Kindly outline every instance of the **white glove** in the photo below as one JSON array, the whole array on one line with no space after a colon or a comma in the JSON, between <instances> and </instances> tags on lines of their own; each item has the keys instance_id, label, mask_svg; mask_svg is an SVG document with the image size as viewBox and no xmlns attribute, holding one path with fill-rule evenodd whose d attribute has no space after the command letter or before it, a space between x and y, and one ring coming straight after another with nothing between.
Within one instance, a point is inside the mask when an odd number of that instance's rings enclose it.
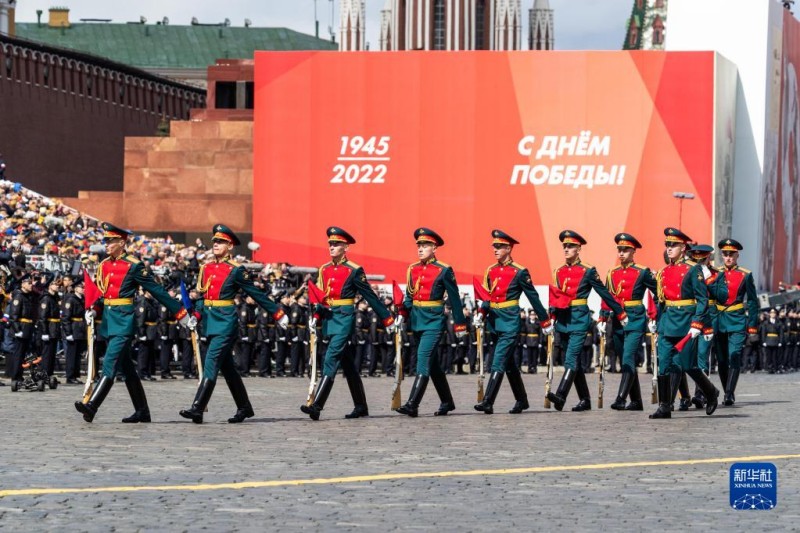
<instances>
[{"instance_id":1,"label":"white glove","mask_svg":"<svg viewBox=\"0 0 800 533\"><path fill-rule=\"evenodd\" d=\"M284 342L286 341L286 337L284 336L278 338L279 341Z\"/></svg>"},{"instance_id":2,"label":"white glove","mask_svg":"<svg viewBox=\"0 0 800 533\"><path fill-rule=\"evenodd\" d=\"M648 328L651 333L656 333L657 331L657 324L655 320L650 320L648 323Z\"/></svg>"},{"instance_id":3,"label":"white glove","mask_svg":"<svg viewBox=\"0 0 800 533\"><path fill-rule=\"evenodd\" d=\"M96 312L92 309L90 309L85 312L85 319L87 323L92 323L96 315Z\"/></svg>"},{"instance_id":4,"label":"white glove","mask_svg":"<svg viewBox=\"0 0 800 533\"><path fill-rule=\"evenodd\" d=\"M476 311L473 317L472 324L477 328L482 327L484 322L484 318L482 314L482 313Z\"/></svg>"},{"instance_id":5,"label":"white glove","mask_svg":"<svg viewBox=\"0 0 800 533\"><path fill-rule=\"evenodd\" d=\"M461 339L466 337L468 334L469 333L465 330L462 330L455 333L457 339Z\"/></svg>"},{"instance_id":6,"label":"white glove","mask_svg":"<svg viewBox=\"0 0 800 533\"><path fill-rule=\"evenodd\" d=\"M197 317L187 314L178 321L181 326L193 331L195 330L198 323Z\"/></svg>"},{"instance_id":7,"label":"white glove","mask_svg":"<svg viewBox=\"0 0 800 533\"><path fill-rule=\"evenodd\" d=\"M309 329L315 329L317 324L317 320L315 316L312 315L309 319L308 321L308 325Z\"/></svg>"},{"instance_id":8,"label":"white glove","mask_svg":"<svg viewBox=\"0 0 800 533\"><path fill-rule=\"evenodd\" d=\"M692 339L694 339L698 337L702 332L700 329L692 327L691 329L690 327L689 333Z\"/></svg>"},{"instance_id":9,"label":"white glove","mask_svg":"<svg viewBox=\"0 0 800 533\"><path fill-rule=\"evenodd\" d=\"M299 337L298 336L294 336L291 340L293 342L295 342L299 341Z\"/></svg>"},{"instance_id":10,"label":"white glove","mask_svg":"<svg viewBox=\"0 0 800 533\"><path fill-rule=\"evenodd\" d=\"M360 345L364 345L365 343L365 341L363 340L357 341L357 344Z\"/></svg>"},{"instance_id":11,"label":"white glove","mask_svg":"<svg viewBox=\"0 0 800 533\"><path fill-rule=\"evenodd\" d=\"M397 329L397 322L395 319L395 322L385 327L385 330L387 334L394 334ZM391 341L387 341L387 344L391 344Z\"/></svg>"},{"instance_id":12,"label":"white glove","mask_svg":"<svg viewBox=\"0 0 800 533\"><path fill-rule=\"evenodd\" d=\"M782 343L778 343L778 347L782 347Z\"/></svg>"},{"instance_id":13,"label":"white glove","mask_svg":"<svg viewBox=\"0 0 800 533\"><path fill-rule=\"evenodd\" d=\"M41 336L41 340L44 341L48 341L50 340L50 336L46 334L44 334Z\"/></svg>"},{"instance_id":14,"label":"white glove","mask_svg":"<svg viewBox=\"0 0 800 533\"><path fill-rule=\"evenodd\" d=\"M160 338L162 341L166 341L167 340L167 336L162 336Z\"/></svg>"},{"instance_id":15,"label":"white glove","mask_svg":"<svg viewBox=\"0 0 800 533\"><path fill-rule=\"evenodd\" d=\"M74 341L74 337L73 335L69 335L65 337L66 340L70 342ZM21 337L21 334L20 335Z\"/></svg>"},{"instance_id":16,"label":"white glove","mask_svg":"<svg viewBox=\"0 0 800 533\"><path fill-rule=\"evenodd\" d=\"M202 342L207 342L207 337L201 337L200 340Z\"/></svg>"},{"instance_id":17,"label":"white glove","mask_svg":"<svg viewBox=\"0 0 800 533\"><path fill-rule=\"evenodd\" d=\"M278 320L277 324L281 329L285 330L288 328L289 322L289 318L286 314Z\"/></svg>"},{"instance_id":18,"label":"white glove","mask_svg":"<svg viewBox=\"0 0 800 533\"><path fill-rule=\"evenodd\" d=\"M606 322L598 322L597 327L599 333L604 336L606 333L607 326Z\"/></svg>"},{"instance_id":19,"label":"white glove","mask_svg":"<svg viewBox=\"0 0 800 533\"><path fill-rule=\"evenodd\" d=\"M708 333L710 334L704 334L703 337L705 341L710 341L712 340L714 335L713 333Z\"/></svg>"},{"instance_id":20,"label":"white glove","mask_svg":"<svg viewBox=\"0 0 800 533\"><path fill-rule=\"evenodd\" d=\"M310 343L307 341L303 341L304 346L305 345L307 345Z\"/></svg>"},{"instance_id":21,"label":"white glove","mask_svg":"<svg viewBox=\"0 0 800 533\"><path fill-rule=\"evenodd\" d=\"M147 337L146 336L142 336L138 338L140 339L138 340L143 341L147 341ZM73 336L69 336L68 335L67 340L72 340L71 337Z\"/></svg>"},{"instance_id":22,"label":"white glove","mask_svg":"<svg viewBox=\"0 0 800 533\"><path fill-rule=\"evenodd\" d=\"M552 325L542 328L542 332L546 335L552 335L554 331L554 327L555 326Z\"/></svg>"},{"instance_id":23,"label":"white glove","mask_svg":"<svg viewBox=\"0 0 800 533\"><path fill-rule=\"evenodd\" d=\"M452 349L453 348L456 348L457 346L458 345L454 343L450 345Z\"/></svg>"},{"instance_id":24,"label":"white glove","mask_svg":"<svg viewBox=\"0 0 800 533\"><path fill-rule=\"evenodd\" d=\"M398 314L395 318L395 320L394 324L395 328L400 328L401 326L404 322L405 318L402 314Z\"/></svg>"},{"instance_id":25,"label":"white glove","mask_svg":"<svg viewBox=\"0 0 800 533\"><path fill-rule=\"evenodd\" d=\"M250 339L249 338L245 336L246 337L241 337L241 341L246 342Z\"/></svg>"},{"instance_id":26,"label":"white glove","mask_svg":"<svg viewBox=\"0 0 800 533\"><path fill-rule=\"evenodd\" d=\"M629 322L629 318L626 316L625 318L620 321L620 323L623 328L626 327Z\"/></svg>"},{"instance_id":27,"label":"white glove","mask_svg":"<svg viewBox=\"0 0 800 533\"><path fill-rule=\"evenodd\" d=\"M702 268L704 279L708 279L711 275L711 273L709 267L705 265L703 265Z\"/></svg>"},{"instance_id":28,"label":"white glove","mask_svg":"<svg viewBox=\"0 0 800 533\"><path fill-rule=\"evenodd\" d=\"M21 331L14 334L15 339L16 338L21 338L23 336L23 332Z\"/></svg>"}]
</instances>

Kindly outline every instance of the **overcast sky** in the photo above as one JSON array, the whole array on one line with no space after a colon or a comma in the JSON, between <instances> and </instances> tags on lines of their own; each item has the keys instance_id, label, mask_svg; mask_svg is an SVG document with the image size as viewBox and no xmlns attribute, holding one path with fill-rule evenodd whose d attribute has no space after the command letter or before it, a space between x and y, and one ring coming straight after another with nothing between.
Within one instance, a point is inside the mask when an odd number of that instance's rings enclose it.
<instances>
[{"instance_id":1,"label":"overcast sky","mask_svg":"<svg viewBox=\"0 0 800 533\"><path fill-rule=\"evenodd\" d=\"M117 22L138 21L140 16L145 16L150 24L167 16L171 24L188 25L194 16L204 23L220 22L229 17L233 26L243 26L245 18L249 18L254 26L271 27L286 27L309 34L314 34L314 0L226 0L222 2L203 0L140 0L123 2L104 0L18 0L16 20L20 22L36 22L36 10L43 10L42 20L47 21L47 9L55 4L70 7L70 19L75 23L81 18L106 18ZM624 38L626 20L632 7L632 0L548 0L555 13L556 49L620 49ZM317 0L317 15L320 22L320 37L330 38L329 26L333 26L334 32L338 33L338 18L339 0ZM379 13L385 0L367 0L367 39L372 50L379 48ZM524 17L523 40L527 44L528 12L535 0L522 0Z\"/></svg>"}]
</instances>

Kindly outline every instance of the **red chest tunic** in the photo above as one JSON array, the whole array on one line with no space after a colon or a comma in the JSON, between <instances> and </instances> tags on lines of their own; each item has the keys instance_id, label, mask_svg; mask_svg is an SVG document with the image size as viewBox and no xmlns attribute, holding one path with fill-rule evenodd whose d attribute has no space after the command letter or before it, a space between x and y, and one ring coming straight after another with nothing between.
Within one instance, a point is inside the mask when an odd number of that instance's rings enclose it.
<instances>
[{"instance_id":1,"label":"red chest tunic","mask_svg":"<svg viewBox=\"0 0 800 533\"><path fill-rule=\"evenodd\" d=\"M321 268L321 275L322 289L325 293L328 299L333 300L342 299L342 293L344 286L352 271L350 267L340 264L336 264L330 263Z\"/></svg>"},{"instance_id":2,"label":"red chest tunic","mask_svg":"<svg viewBox=\"0 0 800 533\"><path fill-rule=\"evenodd\" d=\"M491 302L505 302L508 298L508 289L520 270L511 264L503 265L496 264L488 269L486 277L491 298Z\"/></svg>"},{"instance_id":3,"label":"red chest tunic","mask_svg":"<svg viewBox=\"0 0 800 533\"><path fill-rule=\"evenodd\" d=\"M113 299L119 298L123 282L129 271L131 266L130 262L120 259L110 259L101 263L100 267L100 271L97 276L97 285L101 292L104 298Z\"/></svg>"},{"instance_id":4,"label":"red chest tunic","mask_svg":"<svg viewBox=\"0 0 800 533\"><path fill-rule=\"evenodd\" d=\"M682 286L684 278L688 273L692 266L687 263L683 262L681 263L668 265L661 271L660 282L661 288L665 300L674 301L686 299L682 292Z\"/></svg>"},{"instance_id":5,"label":"red chest tunic","mask_svg":"<svg viewBox=\"0 0 800 533\"><path fill-rule=\"evenodd\" d=\"M434 284L436 280L442 272L443 268L431 263L419 264L412 265L410 275L410 283L413 288L411 292L413 300L418 301L430 301Z\"/></svg>"},{"instance_id":6,"label":"red chest tunic","mask_svg":"<svg viewBox=\"0 0 800 533\"><path fill-rule=\"evenodd\" d=\"M620 267L615 269L610 272L610 285L609 290L620 304L624 304L624 302L633 300L633 290L640 274L640 270L631 266L626 267Z\"/></svg>"},{"instance_id":7,"label":"red chest tunic","mask_svg":"<svg viewBox=\"0 0 800 533\"><path fill-rule=\"evenodd\" d=\"M573 299L576 298L579 286L586 272L586 268L581 263L577 263L573 265L564 265L557 269L555 275L557 288L559 288Z\"/></svg>"},{"instance_id":8,"label":"red chest tunic","mask_svg":"<svg viewBox=\"0 0 800 533\"><path fill-rule=\"evenodd\" d=\"M727 299L724 303L724 305L729 306L740 300L739 294L745 279L746 273L736 268L725 271L725 275L724 278L728 293Z\"/></svg>"},{"instance_id":9,"label":"red chest tunic","mask_svg":"<svg viewBox=\"0 0 800 533\"><path fill-rule=\"evenodd\" d=\"M224 284L234 267L226 261L208 263L204 265L200 282L201 291L205 291L205 297L210 300L228 299L221 296L221 291Z\"/></svg>"}]
</instances>

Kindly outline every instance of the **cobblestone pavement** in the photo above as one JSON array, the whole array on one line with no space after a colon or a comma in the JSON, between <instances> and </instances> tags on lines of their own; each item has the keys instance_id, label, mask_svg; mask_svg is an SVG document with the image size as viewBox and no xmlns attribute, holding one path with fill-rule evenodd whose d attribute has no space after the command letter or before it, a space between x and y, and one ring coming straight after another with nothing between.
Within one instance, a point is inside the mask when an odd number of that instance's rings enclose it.
<instances>
[{"instance_id":1,"label":"cobblestone pavement","mask_svg":"<svg viewBox=\"0 0 800 533\"><path fill-rule=\"evenodd\" d=\"M747 374L741 378L735 407L722 407L711 417L693 409L662 421L648 421L649 404L644 413L610 411L619 375L606 375L605 409L582 413L543 410L543 374L524 377L533 409L517 416L505 414L514 401L505 382L491 417L474 411L476 376L450 376L458 410L447 417L431 417L439 401L430 386L417 420L389 411L391 378L364 379L372 418L343 420L351 405L345 380L339 378L320 422L312 422L298 410L307 393L306 379L245 379L257 416L238 426L225 423L235 408L221 377L202 426L180 418L177 410L190 406L196 382L180 381L145 383L154 423L128 426L119 421L133 411L124 384L116 384L93 424L85 424L71 403L81 397L81 387L60 385L56 391L10 393L8 386L0 388L0 420L4 421L0 491L33 488L119 488L103 492L65 492L58 494L4 495L0 499L0 529L26 527L125 531L206 529L211 530L437 530L441 531L566 529L571 530L699 530L718 529L798 530L800 519L800 457L773 459L779 470L777 509L764 512L732 511L728 505L730 460L693 464L691 460L800 454L796 395L800 392L800 374L771 375ZM413 473L442 473L416 478L333 480L295 485L294 480ZM526 471L457 475L471 470L526 469ZM220 483L256 482L256 487L212 487ZM643 390L649 398L650 376L640 375ZM591 391L596 396L596 376L589 375ZM406 380L402 391L407 395L412 381ZM578 401L573 390L567 406ZM166 488L130 491L143 486ZM681 464L652 464L680 460Z\"/></svg>"}]
</instances>

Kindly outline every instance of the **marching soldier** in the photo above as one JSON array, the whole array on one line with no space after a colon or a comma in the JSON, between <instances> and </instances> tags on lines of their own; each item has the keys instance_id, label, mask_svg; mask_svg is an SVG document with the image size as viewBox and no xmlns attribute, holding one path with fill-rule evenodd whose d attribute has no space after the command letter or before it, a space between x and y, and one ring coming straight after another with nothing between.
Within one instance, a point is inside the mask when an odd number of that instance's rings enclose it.
<instances>
[{"instance_id":1,"label":"marching soldier","mask_svg":"<svg viewBox=\"0 0 800 533\"><path fill-rule=\"evenodd\" d=\"M522 292L526 295L541 323L543 332L547 335L552 334L553 328L547 312L540 300L527 269L519 263L514 262L511 255L514 246L520 243L502 230L494 229L492 233L492 245L496 262L487 268L482 281L483 286L489 291L490 301L483 303L474 317L476 327L481 327L484 317L488 317L489 328L496 334L495 352L483 402L474 406L475 410L489 414L493 414L493 406L505 374L515 398L515 403L509 413L518 414L530 407L519 367L516 365L513 357L520 331L520 314L519 299Z\"/></svg>"},{"instance_id":2,"label":"marching soldier","mask_svg":"<svg viewBox=\"0 0 800 533\"><path fill-rule=\"evenodd\" d=\"M649 268L635 263L636 250L641 249L642 245L635 237L627 233L620 233L615 236L619 265L609 271L606 280L606 287L625 310L628 318L628 323L624 326L608 311L603 311L598 326L601 335L605 335L606 321L610 320L612 324L614 349L617 355L621 355L622 365L620 386L616 399L610 406L613 410L628 410L643 411L643 403L640 385L637 373L636 356L640 349L645 332L648 326L648 319L644 302L645 293L650 289L652 297L657 291L657 283ZM626 405L626 399L630 393L631 402ZM655 329L655 323L650 324L651 331Z\"/></svg>"},{"instance_id":3,"label":"marching soldier","mask_svg":"<svg viewBox=\"0 0 800 533\"><path fill-rule=\"evenodd\" d=\"M754 279L750 271L738 265L739 252L744 248L739 242L733 239L724 239L717 244L722 253L724 266L720 271L715 282L710 287L719 314L716 331L716 344L719 368L719 374L724 392L724 405L731 406L735 401L735 390L741 370L743 348L748 335L756 334L759 309Z\"/></svg>"},{"instance_id":4,"label":"marching soldier","mask_svg":"<svg viewBox=\"0 0 800 533\"><path fill-rule=\"evenodd\" d=\"M555 306L556 324L556 331L562 333L561 344L565 354L565 371L556 393L549 393L548 397L558 411L562 410L574 381L579 397L579 402L572 411L582 411L591 409L590 393L581 362L581 355L586 334L591 329L593 320L592 313L587 304L587 300L592 288L610 308L624 328L628 323L627 314L608 291L593 266L583 263L580 258L581 247L587 243L582 236L571 230L564 230L558 235L564 249L565 263L554 271L553 280L559 296Z\"/></svg>"},{"instance_id":5,"label":"marching soldier","mask_svg":"<svg viewBox=\"0 0 800 533\"><path fill-rule=\"evenodd\" d=\"M398 311L401 324L410 313L409 325L414 334L417 348L416 377L407 402L396 411L414 418L418 415L418 408L423 397L429 381L432 380L441 401L439 408L433 415L442 416L455 409L454 403L447 379L438 360L437 350L440 339L446 327L446 319L444 313L444 295L447 293L454 317L456 334L460 338L467 335L462 303L452 267L438 260L435 255L437 248L445 243L435 231L423 227L415 230L414 235L417 245L419 261L408 267L406 292L402 307Z\"/></svg>"},{"instance_id":6,"label":"marching soldier","mask_svg":"<svg viewBox=\"0 0 800 533\"><path fill-rule=\"evenodd\" d=\"M228 419L228 423L240 423L255 415L242 379L235 366L232 353L238 337L240 336L238 314L234 298L241 289L261 307L271 313L282 331L288 327L288 316L254 284L245 268L229 258L233 247L240 244L238 237L224 224L216 224L212 231L212 259L201 266L197 283L197 292L204 294L203 307L203 318L208 346L205 357L202 379L198 387L193 403L189 409L181 410L179 414L197 424L202 424L203 413L211 398L219 372L222 372L237 408L235 415Z\"/></svg>"},{"instance_id":7,"label":"marching soldier","mask_svg":"<svg viewBox=\"0 0 800 533\"><path fill-rule=\"evenodd\" d=\"M369 285L363 268L349 260L346 255L350 245L355 244L355 239L348 233L339 227L331 226L326 230L331 261L320 267L316 284L325 294L325 307L318 305L309 323L309 327L316 327L319 318L323 324L322 336L330 339L324 359L322 375L316 390L314 402L310 405L301 405L301 411L309 415L312 420L318 420L332 389L335 376L340 366L347 381L354 404L354 410L345 418L354 418L369 416L368 407L361 376L354 362L354 347L351 341L355 325L355 304L354 300L356 293L361 294L381 320L382 325L391 332L394 328L394 318Z\"/></svg>"},{"instance_id":8,"label":"marching soldier","mask_svg":"<svg viewBox=\"0 0 800 533\"><path fill-rule=\"evenodd\" d=\"M167 308L163 305L159 307L158 327L160 339L160 355L159 359L161 379L177 379L170 371L170 362L173 356L173 348L178 340L179 334L179 328L177 322ZM175 299L176 295L175 289L171 288L167 293Z\"/></svg>"},{"instance_id":9,"label":"marching soldier","mask_svg":"<svg viewBox=\"0 0 800 533\"><path fill-rule=\"evenodd\" d=\"M650 419L671 418L671 409L684 372L698 384L706 398L706 412L709 416L716 410L719 392L693 361L697 338L706 327L708 294L701 267L684 259L687 244L692 240L687 235L675 228L666 228L664 232L666 252L669 263L657 274L657 296L662 309L657 325L658 374L657 379L659 406L655 413L650 415ZM692 338L682 350L678 350L677 345L688 335Z\"/></svg>"},{"instance_id":10,"label":"marching soldier","mask_svg":"<svg viewBox=\"0 0 800 533\"><path fill-rule=\"evenodd\" d=\"M103 320L100 333L107 339L107 347L103 363L102 375L87 403L76 401L75 406L87 423L92 421L114 383L114 378L120 367L125 376L125 383L135 409L133 416L122 419L123 423L151 422L151 417L143 386L130 355L131 346L136 330L133 298L140 286L151 293L176 316L182 325L194 327L195 321L177 301L171 298L165 289L156 283L142 262L125 251L126 242L131 232L119 228L105 221L102 225L107 258L100 263L96 276L96 284L103 297L98 303L100 310L96 313L92 308L86 312L86 320L93 320L96 314L103 313Z\"/></svg>"},{"instance_id":11,"label":"marching soldier","mask_svg":"<svg viewBox=\"0 0 800 533\"><path fill-rule=\"evenodd\" d=\"M49 282L47 293L40 299L40 310L38 316L38 329L42 346L43 366L49 377L53 375L54 371L57 347L61 335L60 302L59 297L60 281L57 277Z\"/></svg>"},{"instance_id":12,"label":"marching soldier","mask_svg":"<svg viewBox=\"0 0 800 533\"><path fill-rule=\"evenodd\" d=\"M33 280L30 273L25 272L19 280L19 288L13 291L11 298L12 299L9 312L9 322L11 326L13 337L13 351L11 355L11 381L23 381L23 367L24 359L31 350L34 339L35 316L36 310L35 294L33 292Z\"/></svg>"},{"instance_id":13,"label":"marching soldier","mask_svg":"<svg viewBox=\"0 0 800 533\"><path fill-rule=\"evenodd\" d=\"M81 355L87 350L87 337L86 324L84 316L85 308L84 282L82 278L78 278L73 284L74 292L66 297L63 305L61 317L63 336L66 343L65 349L66 383L71 384L83 384L79 379Z\"/></svg>"}]
</instances>

